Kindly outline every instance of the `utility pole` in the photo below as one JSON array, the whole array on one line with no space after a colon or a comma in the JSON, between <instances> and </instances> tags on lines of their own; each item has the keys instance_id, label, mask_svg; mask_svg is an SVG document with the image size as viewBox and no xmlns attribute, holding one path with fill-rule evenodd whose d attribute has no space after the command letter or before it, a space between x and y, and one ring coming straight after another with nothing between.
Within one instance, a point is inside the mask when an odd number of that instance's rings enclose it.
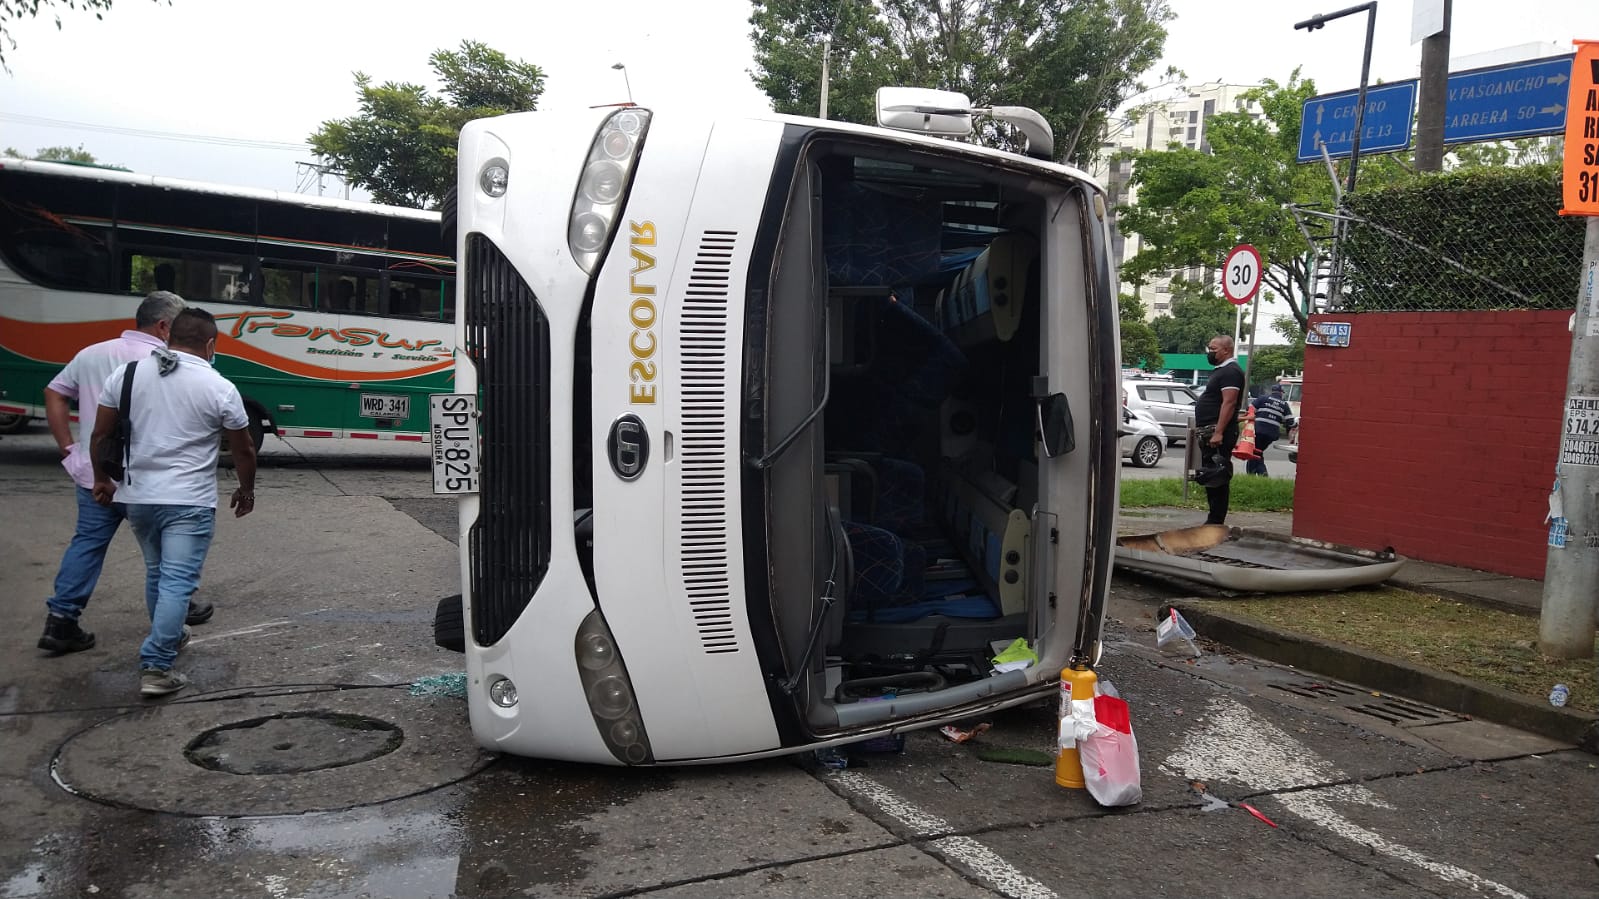
<instances>
[{"instance_id":1,"label":"utility pole","mask_svg":"<svg viewBox=\"0 0 1599 899\"><path fill-rule=\"evenodd\" d=\"M1438 172L1442 170L1444 151L1444 132L1446 115L1452 9L1452 0L1431 0L1433 5L1429 11L1434 11L1441 4L1442 29L1422 38L1422 48L1417 119L1415 162L1417 170L1423 172ZM1418 17L1422 2L1418 0Z\"/></svg>"},{"instance_id":2,"label":"utility pole","mask_svg":"<svg viewBox=\"0 0 1599 899\"><path fill-rule=\"evenodd\" d=\"M821 81L819 118L825 120L828 116L828 100L830 73L829 69L832 34L824 37Z\"/></svg>"},{"instance_id":3,"label":"utility pole","mask_svg":"<svg viewBox=\"0 0 1599 899\"><path fill-rule=\"evenodd\" d=\"M1599 295L1596 291L1599 274L1599 215L1587 218L1583 263L1574 325L1555 496L1560 507L1551 528L1540 614L1539 645L1542 654L1557 658L1591 658L1594 653L1596 603L1599 599L1599 433L1592 428L1599 423Z\"/></svg>"},{"instance_id":4,"label":"utility pole","mask_svg":"<svg viewBox=\"0 0 1599 899\"><path fill-rule=\"evenodd\" d=\"M1586 216L1584 257L1579 277L1555 485L1550 504L1550 526L1539 629L1539 650L1546 656L1570 659L1592 659L1599 602L1599 161L1596 156L1599 113L1594 98L1599 95L1599 41L1579 41L1570 79L1562 179L1562 215Z\"/></svg>"}]
</instances>

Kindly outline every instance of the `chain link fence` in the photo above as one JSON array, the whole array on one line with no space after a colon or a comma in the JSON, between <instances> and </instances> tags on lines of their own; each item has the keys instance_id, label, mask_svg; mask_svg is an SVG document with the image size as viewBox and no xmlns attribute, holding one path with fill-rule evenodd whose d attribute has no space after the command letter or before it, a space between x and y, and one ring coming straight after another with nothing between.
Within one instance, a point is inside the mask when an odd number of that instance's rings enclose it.
<instances>
[{"instance_id":1,"label":"chain link fence","mask_svg":"<svg viewBox=\"0 0 1599 899\"><path fill-rule=\"evenodd\" d=\"M1326 299L1317 306L1326 311L1349 312L1537 310L1575 308L1585 232L1581 218L1557 215L1561 204L1559 171L1547 165L1518 168L1485 168L1424 178L1412 183L1349 195L1339 215L1329 217L1335 224L1324 284Z\"/></svg>"}]
</instances>

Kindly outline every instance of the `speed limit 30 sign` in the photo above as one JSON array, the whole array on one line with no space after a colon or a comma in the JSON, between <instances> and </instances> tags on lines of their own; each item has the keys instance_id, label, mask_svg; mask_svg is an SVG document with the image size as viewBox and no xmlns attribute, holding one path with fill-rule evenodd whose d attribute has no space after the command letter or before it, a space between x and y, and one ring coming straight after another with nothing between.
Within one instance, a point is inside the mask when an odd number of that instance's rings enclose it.
<instances>
[{"instance_id":1,"label":"speed limit 30 sign","mask_svg":"<svg viewBox=\"0 0 1599 899\"><path fill-rule=\"evenodd\" d=\"M1252 245L1242 244L1233 248L1227 255L1223 270L1223 292L1227 299L1235 305L1245 305L1255 294L1261 285L1262 269L1260 255Z\"/></svg>"}]
</instances>

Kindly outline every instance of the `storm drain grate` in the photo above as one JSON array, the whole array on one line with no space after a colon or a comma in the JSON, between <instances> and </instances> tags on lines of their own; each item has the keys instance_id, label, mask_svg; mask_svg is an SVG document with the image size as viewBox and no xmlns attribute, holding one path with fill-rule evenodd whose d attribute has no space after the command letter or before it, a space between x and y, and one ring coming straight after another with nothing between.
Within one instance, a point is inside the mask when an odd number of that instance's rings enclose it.
<instances>
[{"instance_id":1,"label":"storm drain grate","mask_svg":"<svg viewBox=\"0 0 1599 899\"><path fill-rule=\"evenodd\" d=\"M1273 688L1306 698L1322 700L1354 712L1367 715L1394 725L1410 727L1467 720L1460 716L1445 710L1414 701L1368 691L1349 685L1324 681L1299 680L1269 685Z\"/></svg>"}]
</instances>

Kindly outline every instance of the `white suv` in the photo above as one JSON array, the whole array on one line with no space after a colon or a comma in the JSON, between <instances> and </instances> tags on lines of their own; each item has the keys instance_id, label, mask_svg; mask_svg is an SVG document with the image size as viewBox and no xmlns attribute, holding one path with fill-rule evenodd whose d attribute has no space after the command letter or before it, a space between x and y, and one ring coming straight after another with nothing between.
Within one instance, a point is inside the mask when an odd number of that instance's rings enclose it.
<instances>
[{"instance_id":1,"label":"white suv","mask_svg":"<svg viewBox=\"0 0 1599 899\"><path fill-rule=\"evenodd\" d=\"M1198 396L1188 385L1169 379L1126 377L1122 383L1123 405L1132 410L1148 412L1163 429L1169 446L1177 445L1186 438L1189 419Z\"/></svg>"}]
</instances>

